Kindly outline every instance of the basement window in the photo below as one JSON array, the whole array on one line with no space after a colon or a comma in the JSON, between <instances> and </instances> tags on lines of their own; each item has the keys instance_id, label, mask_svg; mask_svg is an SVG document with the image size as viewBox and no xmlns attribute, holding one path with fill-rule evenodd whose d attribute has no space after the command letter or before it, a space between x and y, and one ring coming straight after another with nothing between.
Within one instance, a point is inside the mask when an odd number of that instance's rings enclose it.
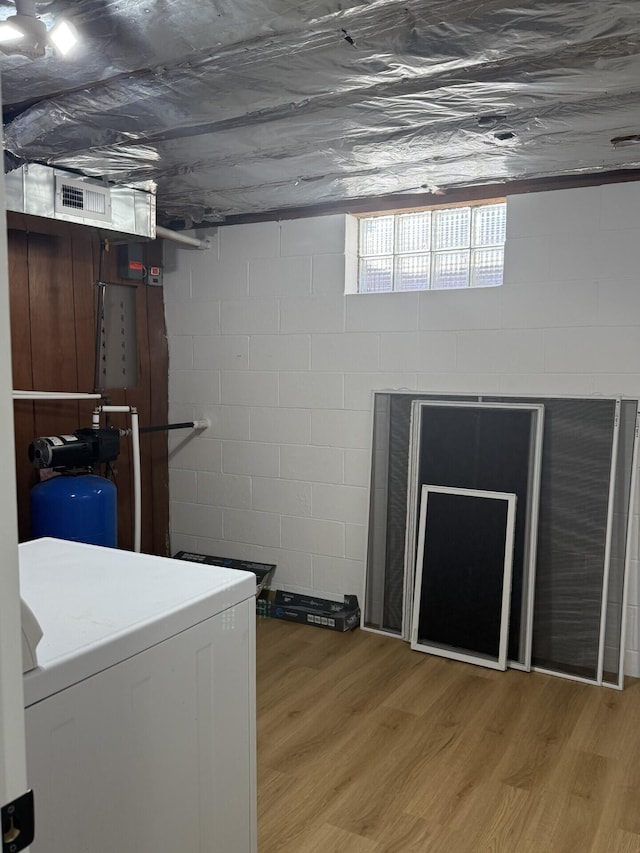
<instances>
[{"instance_id":1,"label":"basement window","mask_svg":"<svg viewBox=\"0 0 640 853\"><path fill-rule=\"evenodd\" d=\"M432 208L413 212L376 215L358 218L358 293L369 293L452 289L499 286L503 283L504 249L506 226L506 201Z\"/></svg>"}]
</instances>

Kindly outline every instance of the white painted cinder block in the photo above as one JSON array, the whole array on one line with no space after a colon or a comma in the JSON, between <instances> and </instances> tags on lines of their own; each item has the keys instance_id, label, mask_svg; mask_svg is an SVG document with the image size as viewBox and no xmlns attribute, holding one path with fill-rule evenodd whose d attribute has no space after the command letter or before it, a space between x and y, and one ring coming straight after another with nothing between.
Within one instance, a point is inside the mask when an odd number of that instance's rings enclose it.
<instances>
[{"instance_id":1,"label":"white painted cinder block","mask_svg":"<svg viewBox=\"0 0 640 853\"><path fill-rule=\"evenodd\" d=\"M169 338L169 361L170 369L181 370L187 370L193 368L193 338L189 336L173 336Z\"/></svg>"},{"instance_id":2,"label":"white painted cinder block","mask_svg":"<svg viewBox=\"0 0 640 853\"><path fill-rule=\"evenodd\" d=\"M300 444L310 444L311 436L311 412L304 409L282 408L265 408L251 408L250 413L250 437L252 441L275 443Z\"/></svg>"},{"instance_id":3,"label":"white painted cinder block","mask_svg":"<svg viewBox=\"0 0 640 853\"><path fill-rule=\"evenodd\" d=\"M451 332L425 331L423 332L393 333L381 333L380 338L380 369L386 372L402 372L413 371L437 373L456 370L456 334Z\"/></svg>"},{"instance_id":4,"label":"white painted cinder block","mask_svg":"<svg viewBox=\"0 0 640 853\"><path fill-rule=\"evenodd\" d=\"M213 335L219 333L219 301L215 300L199 301L170 302L166 304L166 319L168 335Z\"/></svg>"},{"instance_id":5,"label":"white painted cinder block","mask_svg":"<svg viewBox=\"0 0 640 853\"><path fill-rule=\"evenodd\" d=\"M595 325L599 285L596 281L584 279L573 281L556 280L552 282L534 283L524 286L503 286L502 311L499 325L505 329L586 326Z\"/></svg>"},{"instance_id":6,"label":"white painted cinder block","mask_svg":"<svg viewBox=\"0 0 640 853\"><path fill-rule=\"evenodd\" d=\"M632 322L640 324L640 291L637 276L628 278L618 279L605 278L597 283L597 313L593 325L618 326L625 326Z\"/></svg>"},{"instance_id":7,"label":"white painted cinder block","mask_svg":"<svg viewBox=\"0 0 640 853\"><path fill-rule=\"evenodd\" d=\"M429 393L469 393L478 394L494 392L498 392L501 378L499 374L477 374L470 372L451 373L417 373L417 390Z\"/></svg>"},{"instance_id":8,"label":"white painted cinder block","mask_svg":"<svg viewBox=\"0 0 640 853\"><path fill-rule=\"evenodd\" d=\"M220 372L216 370L183 370L171 369L169 379L169 401L172 406L182 404L208 404L220 402Z\"/></svg>"},{"instance_id":9,"label":"white painted cinder block","mask_svg":"<svg viewBox=\"0 0 640 853\"><path fill-rule=\"evenodd\" d=\"M338 522L298 517L282 516L282 547L290 550L341 557L345 556L345 526Z\"/></svg>"},{"instance_id":10,"label":"white painted cinder block","mask_svg":"<svg viewBox=\"0 0 640 853\"><path fill-rule=\"evenodd\" d=\"M311 293L311 259L307 257L298 257L294 258L258 258L249 262L249 292L252 296L261 297L299 296Z\"/></svg>"},{"instance_id":11,"label":"white painted cinder block","mask_svg":"<svg viewBox=\"0 0 640 853\"><path fill-rule=\"evenodd\" d=\"M279 547L281 542L280 525L280 515L268 512L262 512L231 509L223 509L222 514L222 520L224 539L245 543L251 543L259 545Z\"/></svg>"},{"instance_id":12,"label":"white painted cinder block","mask_svg":"<svg viewBox=\"0 0 640 853\"><path fill-rule=\"evenodd\" d=\"M345 408L372 411L374 391L391 390L416 390L416 374L410 373L388 373L376 372L374 373L346 373L344 378L345 382Z\"/></svg>"},{"instance_id":13,"label":"white painted cinder block","mask_svg":"<svg viewBox=\"0 0 640 853\"><path fill-rule=\"evenodd\" d=\"M174 532L195 536L199 535L204 530L209 530L212 536L220 536L222 532L222 512L219 508L197 504L171 502L171 527Z\"/></svg>"},{"instance_id":14,"label":"white painted cinder block","mask_svg":"<svg viewBox=\"0 0 640 853\"><path fill-rule=\"evenodd\" d=\"M197 433L204 438L222 438L242 440L250 440L250 411L248 407L214 405L216 406L200 406L194 407L193 420L209 420L211 426Z\"/></svg>"},{"instance_id":15,"label":"white painted cinder block","mask_svg":"<svg viewBox=\"0 0 640 853\"><path fill-rule=\"evenodd\" d=\"M418 325L421 330L450 330L496 328L500 326L501 309L504 286L454 290L440 290L423 292L418 295L419 310Z\"/></svg>"},{"instance_id":16,"label":"white painted cinder block","mask_svg":"<svg viewBox=\"0 0 640 853\"><path fill-rule=\"evenodd\" d=\"M211 300L233 296L238 297L247 295L249 278L248 269L248 260L241 258L225 261L218 261L208 256L201 259L202 269L192 269L192 281L191 285L192 299L200 301Z\"/></svg>"},{"instance_id":17,"label":"white painted cinder block","mask_svg":"<svg viewBox=\"0 0 640 853\"><path fill-rule=\"evenodd\" d=\"M309 335L290 334L286 335L252 335L250 343L250 367L254 370L297 371L310 369L310 361L311 341Z\"/></svg>"},{"instance_id":18,"label":"white painted cinder block","mask_svg":"<svg viewBox=\"0 0 640 853\"><path fill-rule=\"evenodd\" d=\"M341 294L332 296L312 296L305 298L286 298L280 300L280 332L284 334L301 333L330 333L343 332L345 327L345 297Z\"/></svg>"},{"instance_id":19,"label":"white painted cinder block","mask_svg":"<svg viewBox=\"0 0 640 853\"><path fill-rule=\"evenodd\" d=\"M281 373L279 380L279 400L281 406L290 407L319 408L342 408L344 399L344 380L342 374L336 373L315 372Z\"/></svg>"},{"instance_id":20,"label":"white painted cinder block","mask_svg":"<svg viewBox=\"0 0 640 853\"><path fill-rule=\"evenodd\" d=\"M173 467L196 471L221 471L221 442L216 439L198 438L190 434L178 443L176 447L169 452L169 466Z\"/></svg>"},{"instance_id":21,"label":"white painted cinder block","mask_svg":"<svg viewBox=\"0 0 640 853\"><path fill-rule=\"evenodd\" d=\"M193 366L197 369L233 370L246 369L249 365L249 336L214 335L216 336L198 336L193 339Z\"/></svg>"},{"instance_id":22,"label":"white painted cinder block","mask_svg":"<svg viewBox=\"0 0 640 853\"><path fill-rule=\"evenodd\" d=\"M524 237L508 240L505 247L504 284L524 284L548 281L550 277L549 248L551 237L546 236Z\"/></svg>"},{"instance_id":23,"label":"white painted cinder block","mask_svg":"<svg viewBox=\"0 0 640 853\"><path fill-rule=\"evenodd\" d=\"M247 476L199 471L197 475L197 502L213 506L244 509L252 509L252 497L251 478Z\"/></svg>"},{"instance_id":24,"label":"white painted cinder block","mask_svg":"<svg viewBox=\"0 0 640 853\"><path fill-rule=\"evenodd\" d=\"M350 332L395 331L403 331L418 330L418 294L413 292L385 294L356 294L346 296L346 330Z\"/></svg>"},{"instance_id":25,"label":"white painted cinder block","mask_svg":"<svg viewBox=\"0 0 640 853\"><path fill-rule=\"evenodd\" d=\"M311 516L311 484L299 481L270 478L261 478L253 477L253 509L266 511L295 516Z\"/></svg>"},{"instance_id":26,"label":"white painted cinder block","mask_svg":"<svg viewBox=\"0 0 640 853\"><path fill-rule=\"evenodd\" d=\"M640 266L640 228L636 227L624 230L600 231L598 245L598 261L594 270L593 274L600 279L616 279L637 277L638 270Z\"/></svg>"},{"instance_id":27,"label":"white painted cinder block","mask_svg":"<svg viewBox=\"0 0 640 853\"><path fill-rule=\"evenodd\" d=\"M276 445L262 444L255 442L223 440L221 447L222 458L221 469L224 473L244 474L267 477L277 477L279 473L279 449Z\"/></svg>"},{"instance_id":28,"label":"white painted cinder block","mask_svg":"<svg viewBox=\"0 0 640 853\"><path fill-rule=\"evenodd\" d=\"M243 405L258 405L273 406L278 404L278 374L259 371L221 371L221 400L222 404Z\"/></svg>"},{"instance_id":29,"label":"white painted cinder block","mask_svg":"<svg viewBox=\"0 0 640 853\"><path fill-rule=\"evenodd\" d=\"M232 261L242 259L278 257L280 249L280 230L277 222L265 222L236 225L224 226L219 229L220 246L220 259Z\"/></svg>"},{"instance_id":30,"label":"white painted cinder block","mask_svg":"<svg viewBox=\"0 0 640 853\"><path fill-rule=\"evenodd\" d=\"M549 266L551 279L563 281L572 279L585 280L595 279L595 273L599 260L598 230L586 230L577 233L567 234L557 233L549 241Z\"/></svg>"},{"instance_id":31,"label":"white painted cinder block","mask_svg":"<svg viewBox=\"0 0 640 853\"><path fill-rule=\"evenodd\" d=\"M379 365L379 335L363 333L346 333L342 334L312 335L312 359L311 363L313 370L343 372L347 370L352 372L377 370Z\"/></svg>"},{"instance_id":32,"label":"white painted cinder block","mask_svg":"<svg viewBox=\"0 0 640 853\"><path fill-rule=\"evenodd\" d=\"M506 330L490 331L463 331L458 334L457 368L464 372L481 371L489 373L494 372L505 374L512 373L535 373L544 371L544 332L537 330L520 330L516 331Z\"/></svg>"},{"instance_id":33,"label":"white painted cinder block","mask_svg":"<svg viewBox=\"0 0 640 853\"><path fill-rule=\"evenodd\" d=\"M600 228L607 230L624 230L635 225L640 222L640 182L635 181L605 185L601 189Z\"/></svg>"},{"instance_id":34,"label":"white painted cinder block","mask_svg":"<svg viewBox=\"0 0 640 853\"><path fill-rule=\"evenodd\" d=\"M370 480L371 452L369 449L365 450L346 449L344 452L344 484L364 487L368 487Z\"/></svg>"},{"instance_id":35,"label":"white painted cinder block","mask_svg":"<svg viewBox=\"0 0 640 853\"><path fill-rule=\"evenodd\" d=\"M613 373L636 372L640 361L640 337L638 327L597 327L576 329L549 329L544 332L545 369L550 372L601 373Z\"/></svg>"},{"instance_id":36,"label":"white painted cinder block","mask_svg":"<svg viewBox=\"0 0 640 853\"><path fill-rule=\"evenodd\" d=\"M345 557L354 560L364 561L366 554L367 529L366 525L352 524L345 524Z\"/></svg>"},{"instance_id":37,"label":"white painted cinder block","mask_svg":"<svg viewBox=\"0 0 640 853\"><path fill-rule=\"evenodd\" d=\"M372 423L369 412L349 411L313 410L312 415L311 432L312 444L332 447L353 448L365 449L371 447Z\"/></svg>"},{"instance_id":38,"label":"white painted cinder block","mask_svg":"<svg viewBox=\"0 0 640 853\"><path fill-rule=\"evenodd\" d=\"M197 503L197 475L195 471L175 468L171 468L169 472L169 487L171 499L177 502L186 503Z\"/></svg>"},{"instance_id":39,"label":"white painted cinder block","mask_svg":"<svg viewBox=\"0 0 640 853\"><path fill-rule=\"evenodd\" d=\"M283 478L313 482L342 483L344 475L343 454L341 450L333 447L316 447L289 445L283 445L280 449L280 476Z\"/></svg>"},{"instance_id":40,"label":"white painted cinder block","mask_svg":"<svg viewBox=\"0 0 640 853\"><path fill-rule=\"evenodd\" d=\"M199 553L198 543L199 541L198 537L178 533L174 531L170 531L170 552L173 556L179 551L187 551Z\"/></svg>"},{"instance_id":41,"label":"white painted cinder block","mask_svg":"<svg viewBox=\"0 0 640 853\"><path fill-rule=\"evenodd\" d=\"M291 256L329 254L345 252L345 215L341 214L280 221L281 247L280 253L283 257Z\"/></svg>"},{"instance_id":42,"label":"white painted cinder block","mask_svg":"<svg viewBox=\"0 0 640 853\"><path fill-rule=\"evenodd\" d=\"M277 301L272 299L252 299L221 301L220 306L220 329L222 334L242 334L277 333L279 320Z\"/></svg>"},{"instance_id":43,"label":"white painted cinder block","mask_svg":"<svg viewBox=\"0 0 640 853\"><path fill-rule=\"evenodd\" d=\"M495 375L498 380L498 390L503 394L528 395L590 396L594 392L592 377L587 374L565 373L546 373L524 374L514 373L514 374Z\"/></svg>"},{"instance_id":44,"label":"white painted cinder block","mask_svg":"<svg viewBox=\"0 0 640 853\"><path fill-rule=\"evenodd\" d=\"M367 518L368 500L367 489L365 488L343 485L335 485L316 483L312 484L312 517L358 524L364 524Z\"/></svg>"},{"instance_id":45,"label":"white painted cinder block","mask_svg":"<svg viewBox=\"0 0 640 853\"><path fill-rule=\"evenodd\" d=\"M345 291L345 257L343 253L337 254L313 255L312 260L312 290L315 295L343 295Z\"/></svg>"},{"instance_id":46,"label":"white painted cinder block","mask_svg":"<svg viewBox=\"0 0 640 853\"><path fill-rule=\"evenodd\" d=\"M327 593L340 599L345 594L356 594L361 604L363 600L363 589L364 565L362 561L345 559L314 554L312 558L313 576L313 587L318 590L320 594Z\"/></svg>"}]
</instances>

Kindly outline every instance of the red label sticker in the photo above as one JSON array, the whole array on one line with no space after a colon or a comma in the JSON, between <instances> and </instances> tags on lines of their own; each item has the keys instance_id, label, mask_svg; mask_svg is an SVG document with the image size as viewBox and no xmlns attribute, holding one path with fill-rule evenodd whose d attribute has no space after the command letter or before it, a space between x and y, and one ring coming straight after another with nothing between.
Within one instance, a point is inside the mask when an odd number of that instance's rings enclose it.
<instances>
[{"instance_id":1,"label":"red label sticker","mask_svg":"<svg viewBox=\"0 0 640 853\"><path fill-rule=\"evenodd\" d=\"M132 270L140 271L144 269L144 267L142 263L138 261L130 261L129 264L129 269Z\"/></svg>"}]
</instances>

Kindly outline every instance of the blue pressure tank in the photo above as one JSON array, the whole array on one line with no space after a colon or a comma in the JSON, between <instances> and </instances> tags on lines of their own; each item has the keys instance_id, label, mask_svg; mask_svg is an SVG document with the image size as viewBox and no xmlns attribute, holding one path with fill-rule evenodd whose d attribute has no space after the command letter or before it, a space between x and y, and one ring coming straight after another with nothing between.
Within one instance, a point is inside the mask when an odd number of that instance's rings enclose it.
<instances>
[{"instance_id":1,"label":"blue pressure tank","mask_svg":"<svg viewBox=\"0 0 640 853\"><path fill-rule=\"evenodd\" d=\"M117 547L117 489L111 480L92 474L58 476L42 482L33 487L30 494L31 510L31 530L33 538L50 537L110 547Z\"/></svg>"}]
</instances>

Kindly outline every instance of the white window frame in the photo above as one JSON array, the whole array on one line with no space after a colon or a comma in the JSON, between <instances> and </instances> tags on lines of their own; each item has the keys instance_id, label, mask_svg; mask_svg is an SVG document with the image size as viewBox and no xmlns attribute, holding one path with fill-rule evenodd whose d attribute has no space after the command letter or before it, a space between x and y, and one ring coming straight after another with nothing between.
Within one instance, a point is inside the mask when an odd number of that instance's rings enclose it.
<instances>
[{"instance_id":1,"label":"white window frame","mask_svg":"<svg viewBox=\"0 0 640 853\"><path fill-rule=\"evenodd\" d=\"M459 661L504 671L507 665L512 570L515 524L516 495L511 493L447 487L426 484L421 487L421 497L418 548L418 561L416 571L411 638L411 649ZM421 606L425 540L428 534L427 527L428 503L429 495L433 493L459 495L486 500L487 499L506 502L507 511L503 557L503 580L500 604L500 631L498 657L492 658L469 650L463 651L430 643L419 638L420 610Z\"/></svg>"},{"instance_id":2,"label":"white window frame","mask_svg":"<svg viewBox=\"0 0 640 853\"><path fill-rule=\"evenodd\" d=\"M504 206L506 215L506 198L498 198L489 200L452 204L435 205L407 210L382 211L377 213L361 214L354 217L356 225L356 283L354 292L360 295L374 295L382 293L395 293L482 289L489 287L501 286L503 280L499 284L485 285L472 284L472 260L474 250L483 250L500 249L504 252L505 242L474 246L474 225L475 211L498 205ZM469 240L468 245L463 247L452 247L451 249L435 248L434 232L435 214L441 211L452 211L466 208L470 211ZM393 251L375 254L361 254L360 247L361 223L366 220L393 217ZM403 216L431 212L431 232L428 251L400 251L400 221ZM433 287L435 264L437 258L449 253L467 252L469 259L466 284L454 287ZM429 282L427 287L395 289L397 259L411 257L421 258L429 257ZM391 290L361 290L362 260L392 257Z\"/></svg>"}]
</instances>

